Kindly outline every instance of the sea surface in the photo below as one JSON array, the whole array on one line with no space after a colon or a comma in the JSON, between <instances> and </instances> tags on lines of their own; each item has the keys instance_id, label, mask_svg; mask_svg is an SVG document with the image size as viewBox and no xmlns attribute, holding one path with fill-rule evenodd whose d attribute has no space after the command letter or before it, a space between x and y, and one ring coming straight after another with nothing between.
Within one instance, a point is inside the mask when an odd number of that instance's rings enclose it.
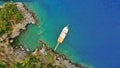
<instances>
[{"instance_id":1,"label":"sea surface","mask_svg":"<svg viewBox=\"0 0 120 68\"><path fill-rule=\"evenodd\" d=\"M38 21L37 25L29 25L27 26L27 30L22 32L20 36L17 39L17 44L20 44L25 45L26 48L30 48L33 50L37 47L35 46L39 46L39 44L38 40L41 39L46 42L50 48L54 49L54 48L57 43L57 39L63 27L69 24L69 32L66 38L62 44L60 44L60 45L56 51L66 55L66 56L74 62L77 63L79 63L91 66L94 68L120 68L120 0L19 0L25 2L28 7L35 13ZM20 1L18 0L17 0L15 1ZM2 4L1 1L0 4Z\"/></svg>"}]
</instances>

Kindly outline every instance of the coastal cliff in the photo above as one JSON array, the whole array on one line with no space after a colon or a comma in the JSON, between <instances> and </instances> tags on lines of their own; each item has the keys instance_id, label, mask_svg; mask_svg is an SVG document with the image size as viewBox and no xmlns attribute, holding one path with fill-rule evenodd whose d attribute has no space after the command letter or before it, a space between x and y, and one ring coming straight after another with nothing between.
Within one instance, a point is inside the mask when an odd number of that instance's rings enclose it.
<instances>
[{"instance_id":1,"label":"coastal cliff","mask_svg":"<svg viewBox=\"0 0 120 68\"><path fill-rule=\"evenodd\" d=\"M0 34L0 65L1 67L10 68L88 68L80 64L76 64L71 62L71 60L67 59L65 56L65 55L58 53L47 47L46 43L41 40L38 41L41 43L42 47L35 47L37 48L33 51L29 50L31 49L26 48L25 49L23 45L18 46L18 45L13 43L14 41L14 37L15 39L18 35L19 37L20 32L23 32L21 31L26 30L25 26L29 24L33 24L37 23L37 21L35 17L35 14L26 7L24 3L18 2L13 3L13 2L8 3L5 4L2 6L0 6L0 10L4 9L6 5L7 4L9 6L16 6L14 7L18 9L16 11L20 12L21 16L21 19L19 21L15 20L20 18L16 18L12 21L10 20L12 19L10 16L11 19L6 21L11 22L11 25L12 29L7 31L4 31L4 33ZM12 13L13 17L14 19L15 14Z\"/></svg>"}]
</instances>

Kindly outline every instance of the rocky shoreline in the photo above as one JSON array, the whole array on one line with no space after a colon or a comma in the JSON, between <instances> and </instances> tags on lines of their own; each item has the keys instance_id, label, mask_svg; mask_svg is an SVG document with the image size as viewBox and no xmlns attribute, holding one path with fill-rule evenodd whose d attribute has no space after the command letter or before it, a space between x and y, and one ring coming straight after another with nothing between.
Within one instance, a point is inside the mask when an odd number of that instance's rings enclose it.
<instances>
[{"instance_id":1,"label":"rocky shoreline","mask_svg":"<svg viewBox=\"0 0 120 68\"><path fill-rule=\"evenodd\" d=\"M18 2L16 2L16 5L19 11L23 13L24 19L20 22L22 23L17 24L12 33L10 37L10 38L14 38L20 34L20 30L25 30L26 28L25 29L26 25L30 24L34 24L38 22L37 21L33 12L32 12L26 7L24 3Z\"/></svg>"},{"instance_id":2,"label":"rocky shoreline","mask_svg":"<svg viewBox=\"0 0 120 68\"><path fill-rule=\"evenodd\" d=\"M7 32L0 36L0 60L4 62L4 63L8 65L12 65L15 61L17 62L21 62L21 60L24 60L26 56L29 51L29 49L23 50L23 48L21 45L20 47L16 45L13 44L14 40L13 39L18 36L19 36L19 35L21 31L22 30L26 30L26 26L29 24L36 24L37 23L37 19L35 18L35 14L26 7L24 3L20 2L15 2L17 3L14 3L19 11L23 14L23 18L22 21L15 25L15 26L12 31L12 33ZM5 4L4 4L0 6L0 8L4 8ZM17 47L12 47L15 46Z\"/></svg>"},{"instance_id":3,"label":"rocky shoreline","mask_svg":"<svg viewBox=\"0 0 120 68\"><path fill-rule=\"evenodd\" d=\"M41 40L39 40L41 44L42 42L42 48L40 50L40 47L36 48L37 49L33 52L33 56L36 51L39 55L40 54L47 55L49 52L54 54L54 59L55 63L54 61L53 66L57 66L55 65L60 66L62 67L61 63L62 65L63 63L66 67L67 68L88 68L84 66L76 63L73 63L70 59L66 58L67 57L63 54L58 53L56 52L52 49L47 47L47 44Z\"/></svg>"},{"instance_id":4,"label":"rocky shoreline","mask_svg":"<svg viewBox=\"0 0 120 68\"><path fill-rule=\"evenodd\" d=\"M72 63L71 60L67 59L65 56L65 55L58 53L47 47L47 46L41 39L40 42L41 43L43 47L37 47L34 52L30 51L30 49L23 48L25 47L23 46L18 46L12 43L15 41L13 39L18 36L19 36L19 35L21 31L22 30L26 30L26 25L31 24L36 24L37 22L36 17L35 19L35 14L27 8L25 4L20 2L16 2L15 5L16 3L17 8L23 15L24 16L21 22L17 24L16 25L13 30L11 34L7 33L3 34L0 38L0 61L1 61L5 62L2 64L7 64L11 66L12 66L12 64L16 62L20 63L24 62L22 61L25 60L27 55L30 54L36 58L36 56L37 58L40 54L41 58L39 58L40 62L46 64L44 65L48 64L52 64L53 67L58 68L58 67L63 68L87 68L83 66L84 65ZM0 7L4 8L4 4L3 6ZM46 66L45 68L47 68Z\"/></svg>"},{"instance_id":5,"label":"rocky shoreline","mask_svg":"<svg viewBox=\"0 0 120 68\"><path fill-rule=\"evenodd\" d=\"M29 24L36 24L37 23L37 19L35 18L35 14L26 7L24 3L20 2L16 2L16 4L15 2L16 6L21 13L23 14L23 18L21 22L17 24L16 25L13 29L12 32L9 37L8 37L9 33L7 33L7 32L0 37L0 41L4 41L6 38L14 38L18 36L19 36L19 35L21 31L22 30L26 30L26 26ZM4 8L4 4L3 6L0 7L3 8Z\"/></svg>"}]
</instances>

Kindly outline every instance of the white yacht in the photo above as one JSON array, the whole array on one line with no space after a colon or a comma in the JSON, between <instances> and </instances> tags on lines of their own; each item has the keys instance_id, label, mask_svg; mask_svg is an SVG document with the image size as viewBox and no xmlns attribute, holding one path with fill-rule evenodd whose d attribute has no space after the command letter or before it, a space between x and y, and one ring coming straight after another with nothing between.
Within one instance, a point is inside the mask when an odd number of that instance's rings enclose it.
<instances>
[{"instance_id":1,"label":"white yacht","mask_svg":"<svg viewBox=\"0 0 120 68\"><path fill-rule=\"evenodd\" d=\"M68 32L69 28L67 27L70 25L66 25L68 26L65 26L60 34L60 36L58 38L58 42L61 43L62 43L66 36Z\"/></svg>"},{"instance_id":2,"label":"white yacht","mask_svg":"<svg viewBox=\"0 0 120 68\"><path fill-rule=\"evenodd\" d=\"M54 47L54 52L56 50L60 43L62 43L66 36L69 30L68 26L70 26L68 25L66 26L65 26L60 34L60 36L58 38L57 42L58 42L55 48Z\"/></svg>"}]
</instances>

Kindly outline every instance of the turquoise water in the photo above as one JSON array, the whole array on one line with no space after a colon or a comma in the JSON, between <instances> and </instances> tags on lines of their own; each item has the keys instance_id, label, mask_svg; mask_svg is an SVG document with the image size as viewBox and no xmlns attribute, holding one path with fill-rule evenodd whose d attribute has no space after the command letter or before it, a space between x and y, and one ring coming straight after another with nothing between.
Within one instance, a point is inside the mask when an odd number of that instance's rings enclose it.
<instances>
[{"instance_id":1,"label":"turquoise water","mask_svg":"<svg viewBox=\"0 0 120 68\"><path fill-rule=\"evenodd\" d=\"M38 25L29 25L27 26L27 30L21 33L17 40L18 40L18 44L24 44L26 48L27 47L32 49L32 50L36 48L39 44L38 40L41 39L47 43L49 48L54 48L57 43L57 38L63 27L67 25L65 24L70 24L70 29L68 35L62 44L61 43L59 47L56 51L66 55L68 58L72 59L72 61L80 63L89 65L94 67L95 68L119 68L119 66L120 60L119 62L120 56L120 22L120 1L118 0L25 0L25 2L29 8L34 11L38 20Z\"/></svg>"},{"instance_id":2,"label":"turquoise water","mask_svg":"<svg viewBox=\"0 0 120 68\"><path fill-rule=\"evenodd\" d=\"M21 33L21 35L17 38L17 42L19 42L16 44L21 44L25 45L26 48L31 48L33 51L38 45L39 47L39 39L41 39L47 43L50 48L54 49L54 48L57 43L57 39L63 27L67 25L68 24L70 23L67 21L67 17L63 15L65 14L63 13L56 13L53 15L49 15L48 11L46 11L46 9L38 2L25 2L28 7L35 13L38 21L37 25L29 25L27 26L27 30ZM81 59L76 56L77 54L76 50L75 52L74 49L71 47L70 46L69 39L66 39L71 36L70 35L69 33L68 35L65 40L61 45L60 43L59 49L58 47L57 51L63 54L66 54L68 58L73 59L74 62L80 62ZM60 20L62 21L59 21Z\"/></svg>"}]
</instances>

